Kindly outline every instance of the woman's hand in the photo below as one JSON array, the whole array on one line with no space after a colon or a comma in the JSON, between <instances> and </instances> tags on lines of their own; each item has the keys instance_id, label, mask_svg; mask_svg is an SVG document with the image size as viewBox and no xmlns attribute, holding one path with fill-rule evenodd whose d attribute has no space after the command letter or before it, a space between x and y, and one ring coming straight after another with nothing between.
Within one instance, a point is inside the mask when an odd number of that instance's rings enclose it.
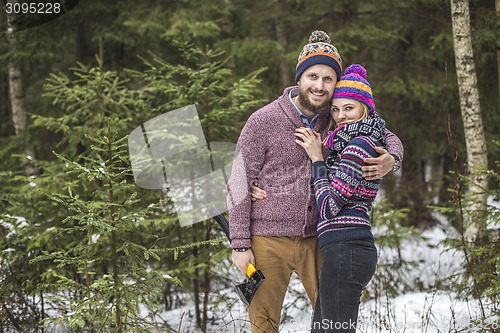
<instances>
[{"instance_id":1,"label":"woman's hand","mask_svg":"<svg viewBox=\"0 0 500 333\"><path fill-rule=\"evenodd\" d=\"M317 132L313 131L308 128L302 127L296 129L294 135L298 138L294 141L304 148L309 157L313 163L317 161L321 161L324 160L322 150L322 146L321 135Z\"/></svg>"}]
</instances>

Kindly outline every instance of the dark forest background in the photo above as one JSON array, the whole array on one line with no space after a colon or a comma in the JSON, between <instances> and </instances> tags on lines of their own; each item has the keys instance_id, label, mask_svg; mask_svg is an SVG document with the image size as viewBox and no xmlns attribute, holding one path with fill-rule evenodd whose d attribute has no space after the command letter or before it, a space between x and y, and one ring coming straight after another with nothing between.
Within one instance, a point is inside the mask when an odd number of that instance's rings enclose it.
<instances>
[{"instance_id":1,"label":"dark forest background","mask_svg":"<svg viewBox=\"0 0 500 333\"><path fill-rule=\"evenodd\" d=\"M444 0L387 1L305 0L163 0L123 1L82 0L66 14L30 28L10 25L2 0L0 52L0 241L2 248L0 267L0 331L11 329L25 332L49 330L38 324L65 325L75 331L134 331L155 326L137 314L139 304L148 304L152 313L177 306L184 301L177 294L182 291L191 291L198 311L194 319L202 330L207 328L206 297L214 282L231 283L212 269L229 255L221 233L211 220L188 228L180 228L168 198L159 191L148 191L136 187L131 176L126 137L138 125L175 108L196 103L208 141L235 142L249 114L280 95L285 87L293 85L297 56L313 30L325 30L341 53L345 66L358 62L367 68L378 111L405 146L403 170L384 178L383 187L388 209L405 214L399 221L402 226L421 230L436 224L434 207L455 208L462 184L461 176L467 176L465 143L455 68L450 3ZM470 2L472 36L490 174L498 172L500 128L498 47L499 32L494 0L474 0ZM23 103L27 122L19 128L13 108L13 101ZM459 232L463 227L453 211L443 210ZM490 191L498 189L498 179L492 176ZM11 91L14 82L21 83L21 90ZM70 310L62 310L68 302L74 304ZM8 74L15 68L16 80ZM101 302L113 304L111 310Z\"/></svg>"}]
</instances>

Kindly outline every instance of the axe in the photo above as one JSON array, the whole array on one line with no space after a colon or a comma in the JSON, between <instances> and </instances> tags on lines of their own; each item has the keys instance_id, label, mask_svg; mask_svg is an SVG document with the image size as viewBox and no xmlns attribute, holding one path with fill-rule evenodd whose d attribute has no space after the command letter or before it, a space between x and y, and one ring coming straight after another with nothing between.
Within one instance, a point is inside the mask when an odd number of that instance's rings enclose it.
<instances>
[{"instance_id":1,"label":"axe","mask_svg":"<svg viewBox=\"0 0 500 333\"><path fill-rule=\"evenodd\" d=\"M249 306L254 295L257 290L262 283L265 279L265 277L261 271L256 269L253 264L248 264L246 272L246 280L241 284L236 285L236 289L239 296L243 303L247 306ZM229 240L231 242L229 234L229 223L225 216L221 213L213 206L211 210L214 215L213 217L219 224Z\"/></svg>"}]
</instances>

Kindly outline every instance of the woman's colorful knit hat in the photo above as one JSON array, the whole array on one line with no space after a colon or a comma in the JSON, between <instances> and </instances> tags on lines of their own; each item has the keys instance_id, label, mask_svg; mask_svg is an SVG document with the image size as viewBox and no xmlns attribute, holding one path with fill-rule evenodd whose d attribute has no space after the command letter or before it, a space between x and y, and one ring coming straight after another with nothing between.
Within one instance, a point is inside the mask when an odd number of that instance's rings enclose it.
<instances>
[{"instance_id":1,"label":"woman's colorful knit hat","mask_svg":"<svg viewBox=\"0 0 500 333\"><path fill-rule=\"evenodd\" d=\"M376 109L373 97L370 83L366 79L367 73L364 67L358 64L353 64L346 68L344 74L337 83L334 91L333 98L344 98L357 100L366 104L369 108L369 114L375 113Z\"/></svg>"},{"instance_id":2,"label":"woman's colorful knit hat","mask_svg":"<svg viewBox=\"0 0 500 333\"><path fill-rule=\"evenodd\" d=\"M342 62L341 57L337 49L331 43L330 37L323 31L314 31L309 38L308 43L304 46L298 58L298 62L296 68L296 72L295 81L298 81L305 70L310 67L317 64L323 64L331 67L335 70L338 79L341 75L342 71Z\"/></svg>"}]
</instances>

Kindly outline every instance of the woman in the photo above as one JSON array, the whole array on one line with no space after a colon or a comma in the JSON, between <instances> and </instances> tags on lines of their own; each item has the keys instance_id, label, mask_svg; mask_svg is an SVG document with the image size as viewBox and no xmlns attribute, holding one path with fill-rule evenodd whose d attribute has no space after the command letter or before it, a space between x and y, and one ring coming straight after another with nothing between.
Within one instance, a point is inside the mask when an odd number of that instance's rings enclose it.
<instances>
[{"instance_id":1,"label":"woman","mask_svg":"<svg viewBox=\"0 0 500 333\"><path fill-rule=\"evenodd\" d=\"M362 178L363 158L379 156L374 147L386 147L385 123L376 112L370 85L366 80L366 70L361 66L356 64L348 67L335 88L331 109L334 129L324 141L324 145L331 151L324 161L320 134L304 127L296 130L296 142L304 148L312 162L312 180L320 215L318 226L318 240L323 258L320 277L319 294L315 308L311 332L355 332L361 293L376 272L377 255L368 215L381 183L380 179L368 181Z\"/></svg>"}]
</instances>

